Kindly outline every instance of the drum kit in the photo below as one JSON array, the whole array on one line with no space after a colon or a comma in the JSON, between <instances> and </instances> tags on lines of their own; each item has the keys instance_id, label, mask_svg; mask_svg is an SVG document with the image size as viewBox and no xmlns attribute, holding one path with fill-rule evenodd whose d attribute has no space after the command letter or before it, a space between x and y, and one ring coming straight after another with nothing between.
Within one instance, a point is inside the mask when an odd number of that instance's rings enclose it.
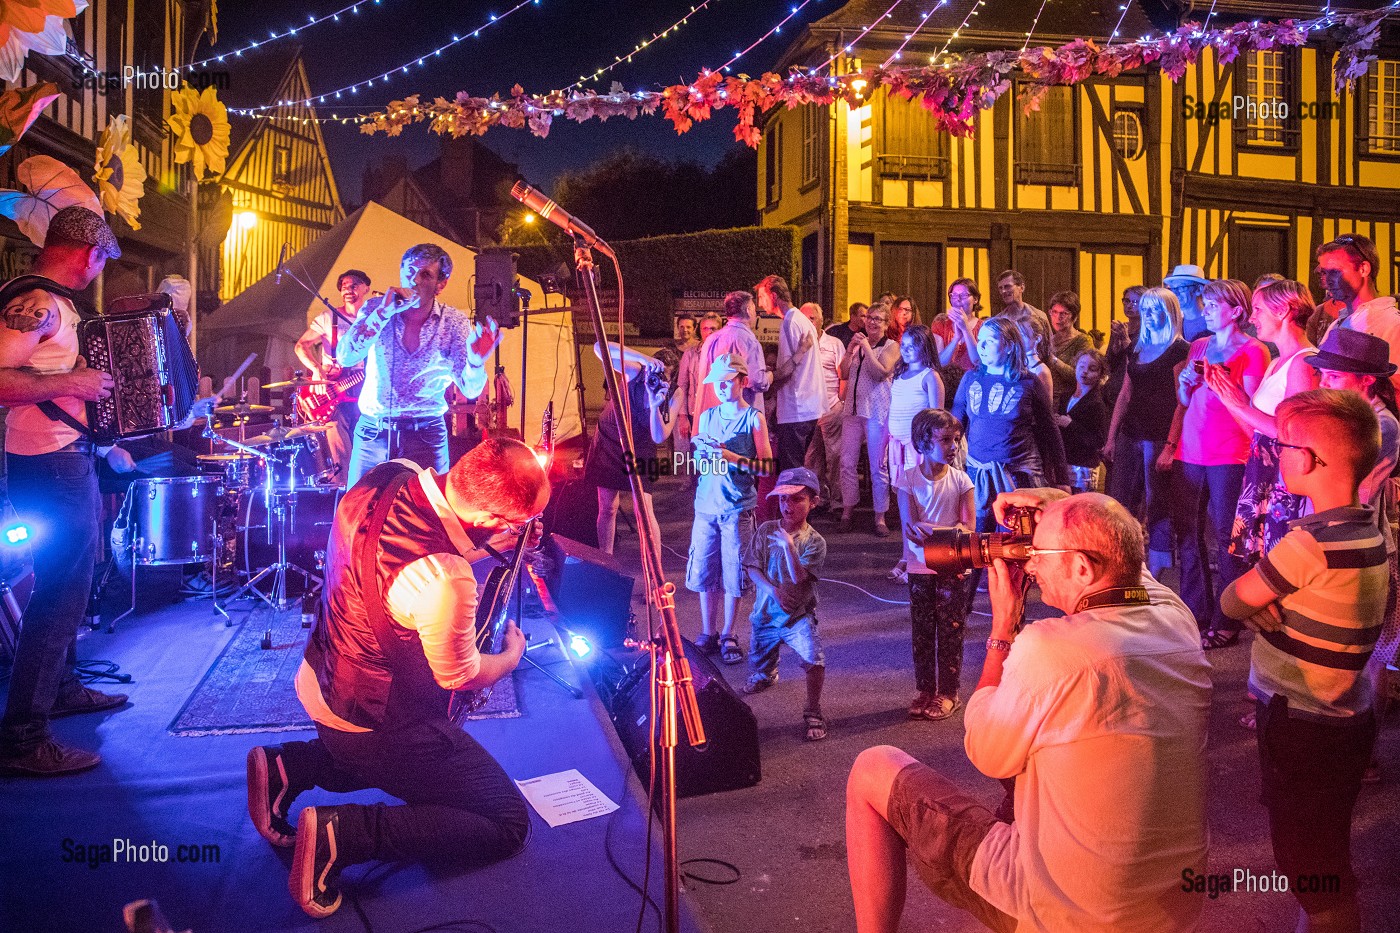
<instances>
[{"instance_id":1,"label":"drum kit","mask_svg":"<svg viewBox=\"0 0 1400 933\"><path fill-rule=\"evenodd\" d=\"M327 544L340 494L336 465L330 460L321 436L331 430L330 424L301 423L294 405L288 417L276 416L274 407L249 403L245 400L214 408L201 433L213 452L197 456L203 475L135 479L127 493L112 536L115 551L131 559L132 608L110 623L108 631L134 610L136 567L203 563L209 565L215 609L229 620L224 606L244 596L260 599L274 609L286 609L295 595L308 605L319 592ZM241 579L240 587L224 600L219 597L220 578L231 574ZM264 387L290 389L323 383L299 378ZM300 579L300 594L289 591L289 578Z\"/></svg>"}]
</instances>

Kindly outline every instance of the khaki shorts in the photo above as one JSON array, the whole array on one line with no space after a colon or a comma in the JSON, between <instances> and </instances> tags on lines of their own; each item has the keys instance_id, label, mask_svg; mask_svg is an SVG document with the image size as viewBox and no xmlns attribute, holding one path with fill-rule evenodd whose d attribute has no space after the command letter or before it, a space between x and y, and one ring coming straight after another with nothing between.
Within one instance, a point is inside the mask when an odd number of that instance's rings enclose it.
<instances>
[{"instance_id":1,"label":"khaki shorts","mask_svg":"<svg viewBox=\"0 0 1400 933\"><path fill-rule=\"evenodd\" d=\"M932 891L949 904L970 913L990 929L998 931L1015 931L1016 919L1002 912L970 888L969 881L972 865L978 849L997 819L994 813L964 793L948 779L922 763L914 762L902 769L893 782L887 805L888 822L905 842L909 856L919 876Z\"/></svg>"}]
</instances>

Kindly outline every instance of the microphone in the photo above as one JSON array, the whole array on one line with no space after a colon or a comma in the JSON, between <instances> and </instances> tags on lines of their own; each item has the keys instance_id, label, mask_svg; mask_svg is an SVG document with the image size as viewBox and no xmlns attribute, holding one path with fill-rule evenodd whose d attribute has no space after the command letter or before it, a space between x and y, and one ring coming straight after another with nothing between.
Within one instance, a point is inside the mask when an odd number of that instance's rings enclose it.
<instances>
[{"instance_id":1,"label":"microphone","mask_svg":"<svg viewBox=\"0 0 1400 933\"><path fill-rule=\"evenodd\" d=\"M571 235L581 237L586 245L596 249L608 256L616 258L612 248L588 226L570 214L541 192L522 181L517 181L511 190L511 196L547 220L557 225Z\"/></svg>"},{"instance_id":2,"label":"microphone","mask_svg":"<svg viewBox=\"0 0 1400 933\"><path fill-rule=\"evenodd\" d=\"M280 250L276 271L275 284L280 285L282 280L286 261L289 244L284 242Z\"/></svg>"}]
</instances>

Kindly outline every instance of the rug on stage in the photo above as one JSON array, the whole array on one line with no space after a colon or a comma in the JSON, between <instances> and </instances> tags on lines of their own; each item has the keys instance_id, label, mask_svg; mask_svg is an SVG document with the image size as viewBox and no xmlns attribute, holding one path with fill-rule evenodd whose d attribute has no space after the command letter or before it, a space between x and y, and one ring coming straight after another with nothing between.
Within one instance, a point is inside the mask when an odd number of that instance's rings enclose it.
<instances>
[{"instance_id":1,"label":"rug on stage","mask_svg":"<svg viewBox=\"0 0 1400 933\"><path fill-rule=\"evenodd\" d=\"M309 730L314 727L294 691L294 677L300 665L310 630L301 626L300 606L278 612L263 604L248 615L180 710L168 731L182 737ZM513 676L496 684L486 705L467 718L509 718L521 716ZM270 632L270 649L262 648L264 636Z\"/></svg>"}]
</instances>

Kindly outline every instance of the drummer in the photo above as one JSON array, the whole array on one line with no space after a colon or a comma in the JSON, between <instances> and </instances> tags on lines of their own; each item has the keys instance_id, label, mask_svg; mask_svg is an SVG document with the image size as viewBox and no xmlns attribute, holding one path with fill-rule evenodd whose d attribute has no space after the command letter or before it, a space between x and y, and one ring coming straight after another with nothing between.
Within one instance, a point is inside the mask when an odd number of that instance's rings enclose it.
<instances>
[{"instance_id":1,"label":"drummer","mask_svg":"<svg viewBox=\"0 0 1400 933\"><path fill-rule=\"evenodd\" d=\"M336 351L340 337L351 325L369 297L371 281L367 274L357 269L347 269L338 276L337 286L343 304L333 312L325 309L314 318L295 346L295 354L309 370L313 380L334 382L351 373L363 370L363 362L351 367L341 367L337 362ZM357 382L355 386L346 390L331 419L332 430L324 436L329 458L335 465L337 482L343 485L348 465L354 428L359 416L358 399L362 385Z\"/></svg>"}]
</instances>

